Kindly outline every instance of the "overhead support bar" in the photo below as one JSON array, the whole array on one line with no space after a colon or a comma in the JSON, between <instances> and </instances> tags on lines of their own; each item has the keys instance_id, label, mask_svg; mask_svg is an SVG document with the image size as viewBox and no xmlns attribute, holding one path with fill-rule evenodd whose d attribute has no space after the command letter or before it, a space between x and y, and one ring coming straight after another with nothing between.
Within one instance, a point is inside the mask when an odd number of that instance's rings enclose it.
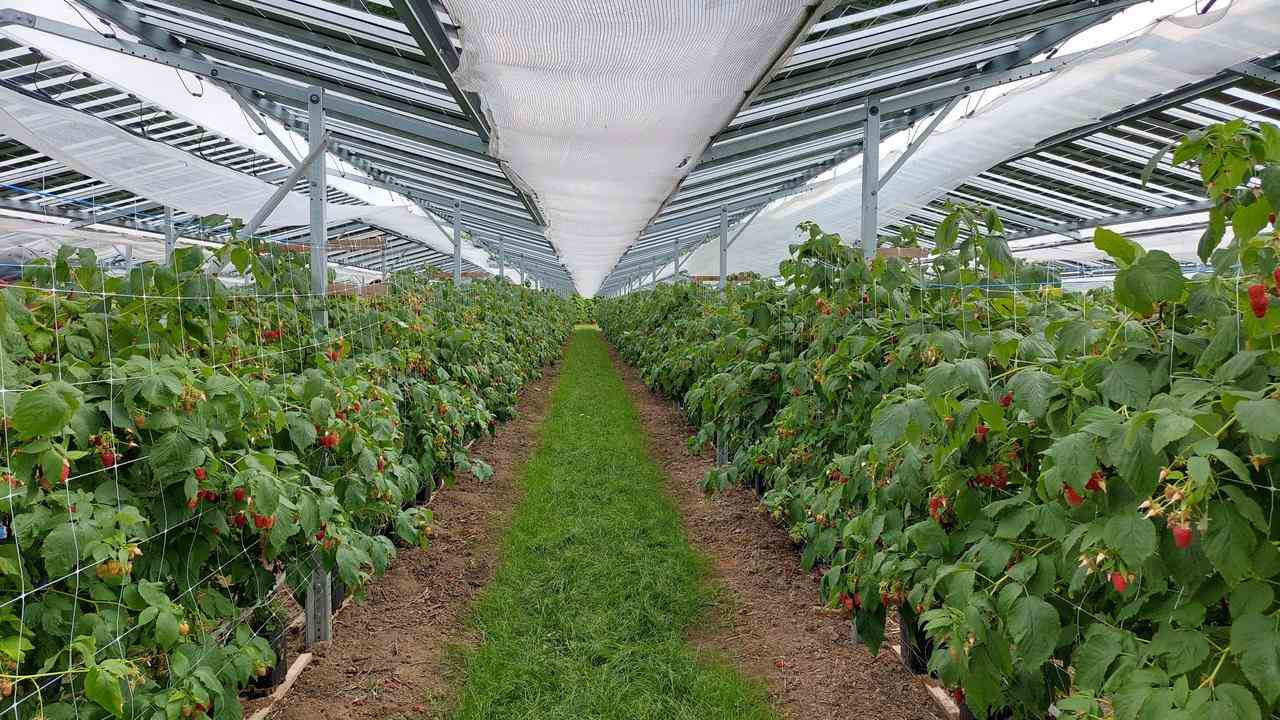
<instances>
[{"instance_id":1,"label":"overhead support bar","mask_svg":"<svg viewBox=\"0 0 1280 720\"><path fill-rule=\"evenodd\" d=\"M244 114L277 149L288 161L291 166L297 167L301 162L292 150L276 133L266 122L261 115L259 110L253 106L237 91L235 87L225 83L216 83L222 87L241 108Z\"/></svg>"},{"instance_id":2,"label":"overhead support bar","mask_svg":"<svg viewBox=\"0 0 1280 720\"><path fill-rule=\"evenodd\" d=\"M936 114L924 131L919 135L897 159L894 163L878 180L878 189L883 190L886 184L919 149L938 126L953 110L962 98L958 96L948 101Z\"/></svg>"},{"instance_id":3,"label":"overhead support bar","mask_svg":"<svg viewBox=\"0 0 1280 720\"><path fill-rule=\"evenodd\" d=\"M1280 71L1274 70L1255 62L1251 62L1234 66L1231 70L1241 75L1266 82L1273 85L1280 87Z\"/></svg>"},{"instance_id":4,"label":"overhead support bar","mask_svg":"<svg viewBox=\"0 0 1280 720\"><path fill-rule=\"evenodd\" d=\"M490 133L488 124L480 108L480 98L474 93L463 91L452 76L459 66L459 57L430 0L391 0L396 12L447 88L482 140L488 142Z\"/></svg>"},{"instance_id":5,"label":"overhead support bar","mask_svg":"<svg viewBox=\"0 0 1280 720\"><path fill-rule=\"evenodd\" d=\"M860 235L864 258L869 265L875 259L878 243L878 213L880 134L880 106L877 98L869 98L867 103L862 160L861 230Z\"/></svg>"},{"instance_id":6,"label":"overhead support bar","mask_svg":"<svg viewBox=\"0 0 1280 720\"><path fill-rule=\"evenodd\" d=\"M279 186L273 194L248 222L243 229L244 238L253 238L264 223L304 175L311 173L312 183L316 182L312 167L318 164L323 175L325 165L323 158L326 146L323 135L319 144L312 143L309 153L300 163L296 165L291 173Z\"/></svg>"},{"instance_id":7,"label":"overhead support bar","mask_svg":"<svg viewBox=\"0 0 1280 720\"><path fill-rule=\"evenodd\" d=\"M1208 211L1215 206L1215 202L1206 200L1181 205L1107 216L1054 225L1051 229L1029 231L1007 234L1006 239L1010 241L1050 234L1067 235L1075 231L1090 229L1105 225L1115 225L1174 217ZM1084 238L1077 242L1087 242L1092 238ZM1028 248L1014 248L1015 253ZM1073 244L1078 241L1074 241L1062 244Z\"/></svg>"}]
</instances>

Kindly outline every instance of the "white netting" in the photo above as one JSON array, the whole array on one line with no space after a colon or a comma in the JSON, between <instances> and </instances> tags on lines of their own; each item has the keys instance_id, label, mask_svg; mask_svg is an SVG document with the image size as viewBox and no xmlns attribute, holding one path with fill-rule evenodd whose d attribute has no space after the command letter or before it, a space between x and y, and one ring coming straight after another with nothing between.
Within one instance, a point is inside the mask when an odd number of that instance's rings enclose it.
<instances>
[{"instance_id":1,"label":"white netting","mask_svg":"<svg viewBox=\"0 0 1280 720\"><path fill-rule=\"evenodd\" d=\"M1165 19L1135 38L1102 48L1037 82L1030 82L946 130L936 132L880 192L881 223L889 223L903 219L971 178L1049 137L1082 126L1148 98L1212 77L1227 67L1275 52L1280 34L1280 16L1275 13L1275 0L1236 0L1228 7L1205 15ZM860 226L861 173L852 170L797 198L781 202L761 213L729 251L729 272L750 271L774 275L790 244L797 241L796 225L804 220L815 220L825 229L855 240ZM718 274L718 250L713 242L696 251L685 267L693 274ZM881 161L886 169L896 158L892 154Z\"/></svg>"},{"instance_id":2,"label":"white netting","mask_svg":"<svg viewBox=\"0 0 1280 720\"><path fill-rule=\"evenodd\" d=\"M680 0L625 0L500 3L483 0L447 0L448 11L461 27L463 54L457 81L480 94L496 132L492 150L535 194L549 227L548 237L560 253L582 295L594 294L604 277L696 161L711 136L725 125L795 30L808 4L802 0L743 0L707 2Z\"/></svg>"}]
</instances>

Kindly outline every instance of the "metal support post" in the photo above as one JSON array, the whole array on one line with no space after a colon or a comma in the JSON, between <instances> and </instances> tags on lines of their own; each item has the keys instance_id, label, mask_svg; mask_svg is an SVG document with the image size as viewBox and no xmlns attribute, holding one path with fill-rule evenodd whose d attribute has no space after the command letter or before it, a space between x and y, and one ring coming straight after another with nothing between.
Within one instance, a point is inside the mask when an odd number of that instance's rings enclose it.
<instances>
[{"instance_id":1,"label":"metal support post","mask_svg":"<svg viewBox=\"0 0 1280 720\"><path fill-rule=\"evenodd\" d=\"M164 215L165 231L165 263L172 266L174 258L174 253L176 246L176 231L174 226L173 211L172 207L166 207Z\"/></svg>"},{"instance_id":2,"label":"metal support post","mask_svg":"<svg viewBox=\"0 0 1280 720\"><path fill-rule=\"evenodd\" d=\"M453 254L453 282L455 286L460 286L462 281L461 227L462 215L462 205L461 201L455 201L453 208L454 212L452 232L454 249Z\"/></svg>"},{"instance_id":3,"label":"metal support post","mask_svg":"<svg viewBox=\"0 0 1280 720\"><path fill-rule=\"evenodd\" d=\"M323 155L327 139L325 116L325 89L319 86L310 88L308 95L308 137L310 148L310 231L312 287L314 307L313 320L315 326L327 328L327 277L328 267L327 244L327 178L326 165Z\"/></svg>"},{"instance_id":4,"label":"metal support post","mask_svg":"<svg viewBox=\"0 0 1280 720\"><path fill-rule=\"evenodd\" d=\"M526 281L526 276L523 259L523 254L517 256L518 260L516 266L519 273L520 283L523 287Z\"/></svg>"},{"instance_id":5,"label":"metal support post","mask_svg":"<svg viewBox=\"0 0 1280 720\"><path fill-rule=\"evenodd\" d=\"M380 251L381 273L384 284L388 278L386 255L386 240L384 235L383 242Z\"/></svg>"},{"instance_id":6,"label":"metal support post","mask_svg":"<svg viewBox=\"0 0 1280 720\"><path fill-rule=\"evenodd\" d=\"M505 283L505 270L504 247L504 236L500 235L498 237L498 277Z\"/></svg>"},{"instance_id":7,"label":"metal support post","mask_svg":"<svg viewBox=\"0 0 1280 720\"><path fill-rule=\"evenodd\" d=\"M311 576L307 586L305 602L304 647L309 649L318 642L330 641L332 637L331 577L326 570L319 554L313 552Z\"/></svg>"},{"instance_id":8,"label":"metal support post","mask_svg":"<svg viewBox=\"0 0 1280 720\"><path fill-rule=\"evenodd\" d=\"M876 97L867 99L867 114L864 133L862 171L861 236L864 258L869 265L874 259L877 251L878 239L878 194L880 183L879 163L880 141L880 100Z\"/></svg>"},{"instance_id":9,"label":"metal support post","mask_svg":"<svg viewBox=\"0 0 1280 720\"><path fill-rule=\"evenodd\" d=\"M673 259L674 263L673 272L673 282L678 282L679 272L680 272L681 254L680 242L678 239L673 241Z\"/></svg>"},{"instance_id":10,"label":"metal support post","mask_svg":"<svg viewBox=\"0 0 1280 720\"><path fill-rule=\"evenodd\" d=\"M727 282L727 262L728 240L728 214L727 207L722 206L720 210L719 249L719 280L718 287L721 291L725 290Z\"/></svg>"}]
</instances>

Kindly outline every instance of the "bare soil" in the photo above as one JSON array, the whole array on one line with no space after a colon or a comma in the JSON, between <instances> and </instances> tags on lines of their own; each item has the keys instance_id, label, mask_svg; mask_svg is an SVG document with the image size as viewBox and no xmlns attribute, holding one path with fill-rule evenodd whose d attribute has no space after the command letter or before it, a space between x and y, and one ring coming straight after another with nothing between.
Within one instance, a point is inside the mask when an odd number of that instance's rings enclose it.
<instances>
[{"instance_id":1,"label":"bare soil","mask_svg":"<svg viewBox=\"0 0 1280 720\"><path fill-rule=\"evenodd\" d=\"M547 410L559 370L558 364L522 390L515 419L500 426L495 436L475 444L472 453L492 466L495 474L485 482L468 476L437 492L430 501L437 525L429 548L402 549L387 574L373 583L365 600L349 603L335 619L332 642L315 647L315 657L288 694L272 709L270 717L276 720L315 720L322 717L379 720L432 717L450 706L456 678L450 677L449 650L476 642L466 625L468 606L492 577L499 560L499 539L519 498L517 482L522 467L537 445L539 428ZM295 641L293 653L302 650Z\"/></svg>"},{"instance_id":2,"label":"bare soil","mask_svg":"<svg viewBox=\"0 0 1280 720\"><path fill-rule=\"evenodd\" d=\"M775 708L787 719L838 718L865 720L937 720L943 718L923 682L908 672L892 649L897 636L890 636L878 657L872 657L864 646L850 643L851 622L819 605L818 574L802 570L799 553L785 530L768 519L753 491L737 488L708 497L698 484L715 462L709 452L697 456L689 451L687 440L694 432L675 404L649 391L633 368L610 350L637 407L655 459L669 476L668 491L682 514L688 540L710 557L714 578L725 590L722 621L700 631L693 641L703 648L730 657L747 675L764 680Z\"/></svg>"}]
</instances>

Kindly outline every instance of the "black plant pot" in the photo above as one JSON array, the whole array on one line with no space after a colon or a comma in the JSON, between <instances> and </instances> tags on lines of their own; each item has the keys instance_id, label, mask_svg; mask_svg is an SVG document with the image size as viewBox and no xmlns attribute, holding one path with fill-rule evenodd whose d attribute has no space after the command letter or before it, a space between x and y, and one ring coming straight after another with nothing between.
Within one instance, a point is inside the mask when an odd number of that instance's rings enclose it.
<instances>
[{"instance_id":1,"label":"black plant pot","mask_svg":"<svg viewBox=\"0 0 1280 720\"><path fill-rule=\"evenodd\" d=\"M902 645L902 655L904 663L909 670L915 674L923 675L928 673L928 663L934 649L934 642L927 637L918 615L904 603L899 608L899 622Z\"/></svg>"},{"instance_id":2,"label":"black plant pot","mask_svg":"<svg viewBox=\"0 0 1280 720\"><path fill-rule=\"evenodd\" d=\"M266 674L260 677L254 677L251 681L249 687L252 695L261 695L267 693L284 681L288 669L287 660L287 636L277 628L272 628L275 634L270 643L272 649L276 657L276 661Z\"/></svg>"},{"instance_id":3,"label":"black plant pot","mask_svg":"<svg viewBox=\"0 0 1280 720\"><path fill-rule=\"evenodd\" d=\"M345 584L340 578L335 575L331 579L331 612L335 614L341 606L347 595L347 590Z\"/></svg>"}]
</instances>

